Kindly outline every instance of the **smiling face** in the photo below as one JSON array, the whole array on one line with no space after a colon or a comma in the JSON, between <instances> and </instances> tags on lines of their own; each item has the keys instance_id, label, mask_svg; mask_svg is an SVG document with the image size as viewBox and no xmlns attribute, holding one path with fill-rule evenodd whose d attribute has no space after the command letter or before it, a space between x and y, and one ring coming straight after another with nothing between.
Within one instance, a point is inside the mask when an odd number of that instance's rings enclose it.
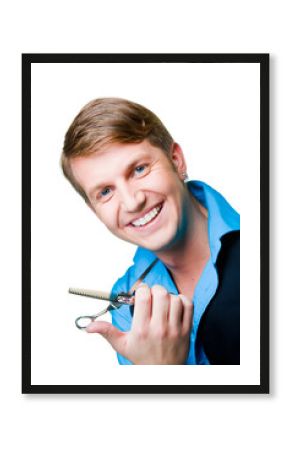
<instances>
[{"instance_id":1,"label":"smiling face","mask_svg":"<svg viewBox=\"0 0 290 450\"><path fill-rule=\"evenodd\" d=\"M186 228L186 205L189 201L188 191L183 182L182 173L187 170L182 152L177 144L173 145L170 158L160 149L152 146L147 140L140 143L120 144L111 144L105 149L83 157L76 157L71 159L71 169L74 177L85 193L92 209L99 218L112 233L122 239L155 252L162 251L169 249L183 239Z\"/></svg>"}]
</instances>

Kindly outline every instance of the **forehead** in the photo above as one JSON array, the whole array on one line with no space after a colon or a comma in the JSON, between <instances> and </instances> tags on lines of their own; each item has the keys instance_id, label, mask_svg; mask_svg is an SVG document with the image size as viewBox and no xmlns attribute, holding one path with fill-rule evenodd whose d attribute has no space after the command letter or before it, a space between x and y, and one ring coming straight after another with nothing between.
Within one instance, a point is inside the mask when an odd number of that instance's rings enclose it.
<instances>
[{"instance_id":1,"label":"forehead","mask_svg":"<svg viewBox=\"0 0 290 450\"><path fill-rule=\"evenodd\" d=\"M164 151L152 145L147 141L139 143L121 144L117 143L108 145L106 148L86 156L76 157L72 159L70 164L73 175L82 188L88 193L97 184L110 183L117 177L125 173L132 165L144 162L159 162L159 164L168 164L168 157Z\"/></svg>"}]
</instances>

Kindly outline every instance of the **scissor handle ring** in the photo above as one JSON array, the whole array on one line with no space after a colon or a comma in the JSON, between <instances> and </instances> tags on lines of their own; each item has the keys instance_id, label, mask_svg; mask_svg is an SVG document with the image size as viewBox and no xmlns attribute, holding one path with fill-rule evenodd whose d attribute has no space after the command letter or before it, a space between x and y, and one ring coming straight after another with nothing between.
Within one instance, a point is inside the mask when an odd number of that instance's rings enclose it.
<instances>
[{"instance_id":1,"label":"scissor handle ring","mask_svg":"<svg viewBox=\"0 0 290 450\"><path fill-rule=\"evenodd\" d=\"M112 309L117 309L121 306L119 305L117 306L110 302L110 303L106 308L95 315L90 315L80 316L75 320L75 324L78 329L82 330L86 329L87 326L97 318L105 314ZM89 324L88 322L85 326L80 325L79 322L81 320L87 320L85 319L89 320Z\"/></svg>"},{"instance_id":2,"label":"scissor handle ring","mask_svg":"<svg viewBox=\"0 0 290 450\"><path fill-rule=\"evenodd\" d=\"M91 316L87 315L89 316L80 316L75 320L75 324L78 329L82 330L86 329L89 324L89 323L93 322L96 317L97 316ZM90 322L85 325L81 325L78 323L82 320L90 320L88 321Z\"/></svg>"}]
</instances>

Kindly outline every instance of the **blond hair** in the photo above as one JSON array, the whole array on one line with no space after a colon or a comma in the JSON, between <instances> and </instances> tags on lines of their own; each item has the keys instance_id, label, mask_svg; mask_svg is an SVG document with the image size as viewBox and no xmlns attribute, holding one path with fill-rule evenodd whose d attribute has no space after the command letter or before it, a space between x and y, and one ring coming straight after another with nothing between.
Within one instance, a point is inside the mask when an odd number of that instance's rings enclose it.
<instances>
[{"instance_id":1,"label":"blond hair","mask_svg":"<svg viewBox=\"0 0 290 450\"><path fill-rule=\"evenodd\" d=\"M73 121L66 133L61 158L61 164L63 172L66 177L77 191L87 201L86 195L81 187L74 178L70 165L70 160L75 157L86 156L102 149L106 146L113 143L139 143L146 139L152 145L161 149L168 155L173 143L173 139L159 118L153 112L141 105L121 98L100 98L92 101L85 105Z\"/></svg>"}]
</instances>

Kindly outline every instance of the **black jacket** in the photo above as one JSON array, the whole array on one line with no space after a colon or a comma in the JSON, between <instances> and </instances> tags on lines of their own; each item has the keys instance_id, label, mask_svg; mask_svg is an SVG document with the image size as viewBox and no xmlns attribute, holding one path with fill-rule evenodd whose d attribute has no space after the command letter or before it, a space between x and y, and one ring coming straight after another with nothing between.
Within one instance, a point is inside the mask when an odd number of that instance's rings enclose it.
<instances>
[{"instance_id":1,"label":"black jacket","mask_svg":"<svg viewBox=\"0 0 290 450\"><path fill-rule=\"evenodd\" d=\"M216 264L219 280L218 288L213 298L207 307L201 320L198 332L198 337L201 341L207 357L211 364L233 365L240 364L240 232L236 231L224 235L221 241L222 245Z\"/></svg>"}]
</instances>

